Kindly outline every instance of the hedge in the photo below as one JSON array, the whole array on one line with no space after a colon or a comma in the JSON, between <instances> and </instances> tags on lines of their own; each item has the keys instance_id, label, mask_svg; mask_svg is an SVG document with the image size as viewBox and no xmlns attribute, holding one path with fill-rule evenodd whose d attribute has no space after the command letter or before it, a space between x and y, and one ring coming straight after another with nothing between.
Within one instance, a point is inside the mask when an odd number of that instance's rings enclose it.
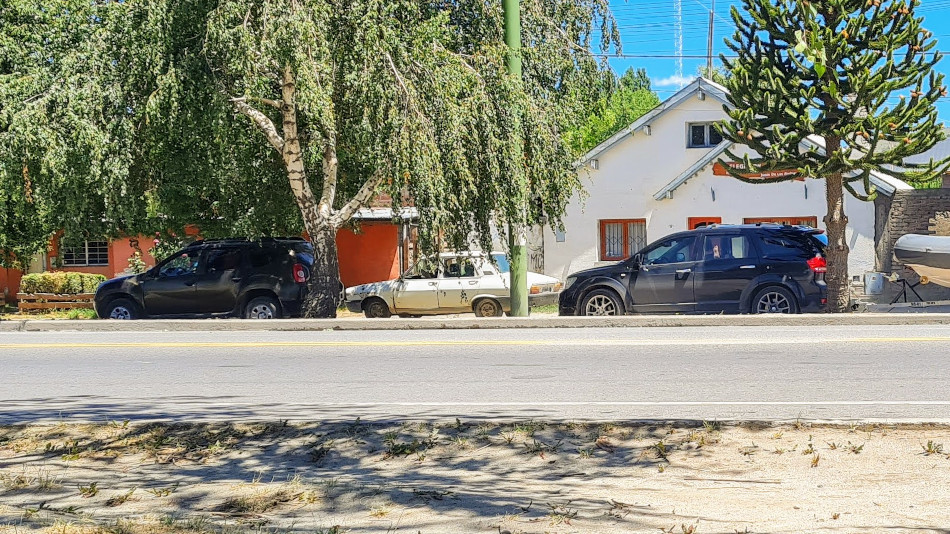
<instances>
[{"instance_id":1,"label":"hedge","mask_svg":"<svg viewBox=\"0 0 950 534\"><path fill-rule=\"evenodd\" d=\"M30 273L23 276L20 283L20 292L29 294L36 293L70 294L94 293L98 285L107 279L104 275L78 272L59 272Z\"/></svg>"}]
</instances>

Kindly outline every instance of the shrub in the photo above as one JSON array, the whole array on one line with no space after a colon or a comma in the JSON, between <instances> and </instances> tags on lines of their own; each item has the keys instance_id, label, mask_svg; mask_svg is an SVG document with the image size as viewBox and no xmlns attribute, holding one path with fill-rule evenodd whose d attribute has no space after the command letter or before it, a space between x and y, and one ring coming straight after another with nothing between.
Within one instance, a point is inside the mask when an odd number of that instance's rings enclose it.
<instances>
[{"instance_id":1,"label":"shrub","mask_svg":"<svg viewBox=\"0 0 950 534\"><path fill-rule=\"evenodd\" d=\"M25 293L79 294L84 293L93 293L99 284L107 279L104 275L88 273L72 272L60 272L31 273L23 276L20 283L20 292Z\"/></svg>"}]
</instances>

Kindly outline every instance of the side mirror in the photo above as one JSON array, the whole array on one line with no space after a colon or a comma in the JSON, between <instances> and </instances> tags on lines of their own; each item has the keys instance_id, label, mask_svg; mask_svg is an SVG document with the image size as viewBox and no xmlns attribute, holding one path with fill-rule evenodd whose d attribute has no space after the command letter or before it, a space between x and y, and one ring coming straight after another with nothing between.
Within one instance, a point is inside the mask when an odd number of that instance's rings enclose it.
<instances>
[{"instance_id":1,"label":"side mirror","mask_svg":"<svg viewBox=\"0 0 950 534\"><path fill-rule=\"evenodd\" d=\"M643 256L639 253L638 253L633 256L633 257L631 265L632 268L637 268L641 265L643 260Z\"/></svg>"}]
</instances>

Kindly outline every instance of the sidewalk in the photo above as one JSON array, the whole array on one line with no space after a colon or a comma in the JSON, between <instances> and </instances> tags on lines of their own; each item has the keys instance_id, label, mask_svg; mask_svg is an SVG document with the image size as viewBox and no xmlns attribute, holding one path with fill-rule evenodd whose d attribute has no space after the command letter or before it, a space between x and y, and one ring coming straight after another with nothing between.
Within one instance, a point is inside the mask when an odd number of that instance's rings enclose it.
<instances>
[{"instance_id":1,"label":"sidewalk","mask_svg":"<svg viewBox=\"0 0 950 534\"><path fill-rule=\"evenodd\" d=\"M612 317L563 317L552 315L537 315L526 318L477 318L473 316L439 316L409 319L395 318L383 319L349 318L327 319L284 319L267 321L239 319L163 319L126 321L104 320L0 320L0 332L86 331L92 332L193 331L309 331L332 330L412 330L459 329L645 327L754 326L780 326L803 327L896 325L950 325L950 314L936 313L854 313L847 314L755 315L647 315Z\"/></svg>"}]
</instances>

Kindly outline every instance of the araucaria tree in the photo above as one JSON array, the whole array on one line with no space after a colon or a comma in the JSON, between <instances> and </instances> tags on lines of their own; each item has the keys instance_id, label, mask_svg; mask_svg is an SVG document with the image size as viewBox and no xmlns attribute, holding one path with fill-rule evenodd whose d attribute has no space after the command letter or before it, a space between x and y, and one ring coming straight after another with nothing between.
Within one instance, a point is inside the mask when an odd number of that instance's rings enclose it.
<instances>
[{"instance_id":1,"label":"araucaria tree","mask_svg":"<svg viewBox=\"0 0 950 534\"><path fill-rule=\"evenodd\" d=\"M546 222L556 224L578 182L562 135L597 98L606 67L590 50L617 45L617 31L606 0L523 0L522 9L524 80L514 80L507 74L501 1L349 0L164 0L113 2L33 2L18 0L7 16L38 35L17 61L37 70L56 65L47 86L19 92L8 108L13 118L0 117L0 130L10 140L40 139L30 131L67 129L69 125L50 119L52 111L75 118L97 134L97 142L121 151L114 164L126 179L109 190L118 195L120 185L130 191L124 208L106 216L97 208L71 216L115 221L109 228L140 227L143 219L169 227L197 224L205 236L307 232L317 251L306 316L335 317L340 288L335 234L378 194L391 196L397 209L407 198L419 209L421 248L466 247L474 238L484 249L492 246L492 229ZM89 179L64 166L56 168L30 165L33 190L52 197L64 191L45 184L80 184ZM41 140L29 146L18 145L5 164L7 180L17 185L21 156L43 161ZM71 50L51 46L74 26L84 30L79 61L64 63ZM82 97L87 85L93 102L72 114L61 111L84 99L54 98L68 91ZM61 220L50 220L43 228L63 227ZM0 88L0 98L14 93Z\"/></svg>"},{"instance_id":2,"label":"araucaria tree","mask_svg":"<svg viewBox=\"0 0 950 534\"><path fill-rule=\"evenodd\" d=\"M730 169L734 177L757 184L802 178L825 179L828 212L824 219L829 241L826 251L829 311L844 312L849 307L847 220L844 210L844 189L860 200L871 200L876 194L869 177L874 170L895 175L912 183L931 180L947 169L947 160L919 166L905 166L904 158L927 150L943 138L934 103L946 93L942 77L932 70L940 58L932 33L922 27L923 18L914 16L919 0L797 0L743 0L742 8L733 7L732 16L738 31L726 43L736 57L721 57L732 76L725 82L730 92L729 120L722 124L723 138L752 149L756 153L745 157L726 152L733 161L742 162L744 169ZM747 178L745 174L776 170L795 171L768 178Z\"/></svg>"}]
</instances>

